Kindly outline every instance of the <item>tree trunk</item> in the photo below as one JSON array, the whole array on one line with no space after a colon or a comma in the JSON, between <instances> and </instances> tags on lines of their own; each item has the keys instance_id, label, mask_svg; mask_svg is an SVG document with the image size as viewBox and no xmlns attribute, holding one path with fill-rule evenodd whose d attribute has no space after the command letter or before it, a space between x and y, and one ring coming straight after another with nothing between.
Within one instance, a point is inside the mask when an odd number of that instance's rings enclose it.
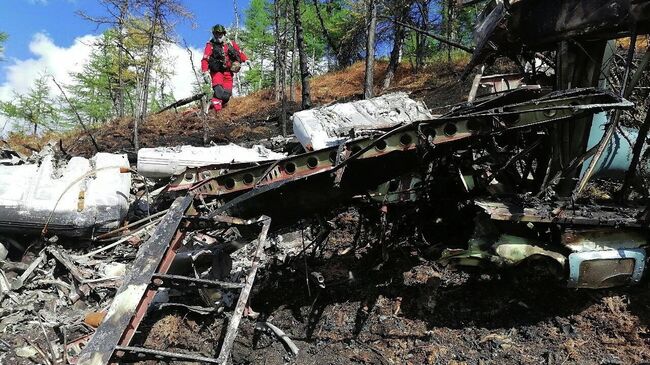
<instances>
[{"instance_id":1,"label":"tree trunk","mask_svg":"<svg viewBox=\"0 0 650 365\"><path fill-rule=\"evenodd\" d=\"M279 75L281 110L280 121L282 129L282 134L286 137L288 133L287 130L287 98L286 94L287 78L287 62L288 40L286 36L289 31L289 22L285 20L283 32L284 36L279 44L279 52L282 56L278 58L280 71ZM288 4L284 14L287 15L289 11ZM280 14L279 9L277 14Z\"/></svg>"},{"instance_id":2,"label":"tree trunk","mask_svg":"<svg viewBox=\"0 0 650 365\"><path fill-rule=\"evenodd\" d=\"M117 30L118 34L117 38L118 44L118 61L117 70L118 76L117 105L117 111L118 117L123 118L125 115L125 108L124 91L125 87L123 78L124 56L124 26L129 6L129 0L124 0L120 5L119 10L118 25Z\"/></svg>"},{"instance_id":3,"label":"tree trunk","mask_svg":"<svg viewBox=\"0 0 650 365\"><path fill-rule=\"evenodd\" d=\"M294 77L296 73L295 64L296 64L295 59L295 57L297 53L297 44L295 28L294 26L293 39L293 45L291 58L290 73L290 94L289 98L293 103L296 99L295 94L295 86Z\"/></svg>"},{"instance_id":4,"label":"tree trunk","mask_svg":"<svg viewBox=\"0 0 650 365\"><path fill-rule=\"evenodd\" d=\"M300 5L301 0L293 0L294 9L294 17L296 33L296 41L300 62L300 70L302 86L302 99L301 103L302 109L309 109L312 105L310 93L310 87L309 83L310 75L308 68L308 60L305 52L305 48L302 24L301 20Z\"/></svg>"},{"instance_id":5,"label":"tree trunk","mask_svg":"<svg viewBox=\"0 0 650 365\"><path fill-rule=\"evenodd\" d=\"M134 147L136 151L139 149L139 142L138 127L144 123L144 119L147 113L148 107L149 83L150 83L151 71L154 61L155 35L157 31L157 24L161 14L161 10L162 0L154 0L153 13L151 17L151 25L148 36L148 45L141 91L138 115L134 123Z\"/></svg>"},{"instance_id":6,"label":"tree trunk","mask_svg":"<svg viewBox=\"0 0 650 365\"><path fill-rule=\"evenodd\" d=\"M264 55L261 51L260 53L260 80L258 84L257 85L257 90L262 90L262 86L264 82Z\"/></svg>"},{"instance_id":7,"label":"tree trunk","mask_svg":"<svg viewBox=\"0 0 650 365\"><path fill-rule=\"evenodd\" d=\"M338 66L340 64L339 59L340 52L339 47L337 47L325 25L322 15L320 11L319 0L313 0L314 5L319 22L321 26L321 29L327 41L327 43L335 57ZM328 64L328 70L329 68L329 62Z\"/></svg>"},{"instance_id":8,"label":"tree trunk","mask_svg":"<svg viewBox=\"0 0 650 365\"><path fill-rule=\"evenodd\" d=\"M274 36L275 40L274 45L274 75L275 73L274 83L275 101L277 102L281 100L282 88L283 86L280 79L281 70L281 55L280 57L281 42L285 41L280 36L280 8L279 1L275 0L274 3Z\"/></svg>"},{"instance_id":9,"label":"tree trunk","mask_svg":"<svg viewBox=\"0 0 650 365\"><path fill-rule=\"evenodd\" d=\"M454 25L455 15L454 0L447 0L446 19L446 38L453 41ZM451 55L452 51L452 45L446 45L447 53L447 62L451 62L452 59Z\"/></svg>"},{"instance_id":10,"label":"tree trunk","mask_svg":"<svg viewBox=\"0 0 650 365\"><path fill-rule=\"evenodd\" d=\"M235 18L235 41L238 45L239 41L238 37L240 18L238 10L237 1L233 0L233 7ZM236 92L237 90L237 95L241 95L243 94L241 88L241 77L239 72L237 73L236 73L234 78L235 86Z\"/></svg>"},{"instance_id":11,"label":"tree trunk","mask_svg":"<svg viewBox=\"0 0 650 365\"><path fill-rule=\"evenodd\" d=\"M119 106L120 93L118 80L118 90L114 90L113 80L109 76L107 87L107 91L110 98L112 102L112 106L117 116L120 117ZM108 56L108 45L112 40L104 38L101 44L101 50L104 58L102 66L108 69L112 69ZM121 73L119 69L119 64L118 65L118 79L122 78L121 77ZM118 53L118 63L121 63L119 60L120 56Z\"/></svg>"},{"instance_id":12,"label":"tree trunk","mask_svg":"<svg viewBox=\"0 0 650 365\"><path fill-rule=\"evenodd\" d=\"M374 65L375 43L376 34L377 12L375 0L368 0L368 23L368 32L366 50L365 79L364 86L364 98L367 99L374 97L374 85L373 81L374 73Z\"/></svg>"},{"instance_id":13,"label":"tree trunk","mask_svg":"<svg viewBox=\"0 0 650 365\"><path fill-rule=\"evenodd\" d=\"M389 88L392 83L394 76L399 65L403 42L405 37L405 28L397 23L395 23L393 46L392 50L391 50L389 62L385 76L382 87L382 92ZM404 10L400 9L396 15L396 16L400 22L403 21L406 15Z\"/></svg>"},{"instance_id":14,"label":"tree trunk","mask_svg":"<svg viewBox=\"0 0 650 365\"><path fill-rule=\"evenodd\" d=\"M416 71L420 70L424 63L424 59L426 55L426 47L428 39L425 35L419 34L417 35L416 50L416 56L415 65ZM420 0L418 4L420 12L420 28L425 31L428 31L429 17L429 6L430 0Z\"/></svg>"}]
</instances>

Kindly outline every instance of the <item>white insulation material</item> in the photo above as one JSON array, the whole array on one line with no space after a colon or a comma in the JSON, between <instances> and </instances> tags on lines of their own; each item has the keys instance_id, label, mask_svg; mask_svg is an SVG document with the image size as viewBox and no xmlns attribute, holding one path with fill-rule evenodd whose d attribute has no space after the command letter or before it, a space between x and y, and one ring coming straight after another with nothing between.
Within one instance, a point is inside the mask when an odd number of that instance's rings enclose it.
<instances>
[{"instance_id":1,"label":"white insulation material","mask_svg":"<svg viewBox=\"0 0 650 365\"><path fill-rule=\"evenodd\" d=\"M180 146L176 147L143 148L138 151L137 166L138 172L144 176L155 178L167 177L183 173L189 167L200 167L210 165L216 165L236 163L245 163L260 162L279 159L286 157L286 155L274 152L260 145L256 145L250 148L243 147L233 144L208 147Z\"/></svg>"},{"instance_id":2,"label":"white insulation material","mask_svg":"<svg viewBox=\"0 0 650 365\"><path fill-rule=\"evenodd\" d=\"M40 164L28 164L9 166L0 166L0 226L7 228L20 230L27 229L38 229L47 222L51 232L56 232L58 228L65 232L103 227L108 228L116 227L125 216L129 207L129 198L131 183L131 173L120 173L120 167L129 167L127 156L107 153L99 153L90 160L82 157L74 157L67 161L56 161L51 153L43 156Z\"/></svg>"},{"instance_id":3,"label":"white insulation material","mask_svg":"<svg viewBox=\"0 0 650 365\"><path fill-rule=\"evenodd\" d=\"M371 99L346 103L342 103L320 108L312 109L298 112L293 115L293 129L296 136L306 150L317 150L337 145L348 139L351 130L357 130L387 128L395 126L434 118L423 102L412 100L406 93L400 92L385 95Z\"/></svg>"}]
</instances>

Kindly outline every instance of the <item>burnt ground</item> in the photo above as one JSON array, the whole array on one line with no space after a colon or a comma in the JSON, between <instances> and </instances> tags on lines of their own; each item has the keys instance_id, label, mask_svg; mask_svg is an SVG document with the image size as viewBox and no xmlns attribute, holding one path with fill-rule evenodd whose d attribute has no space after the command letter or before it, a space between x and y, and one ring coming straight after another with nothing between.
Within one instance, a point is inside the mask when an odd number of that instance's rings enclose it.
<instances>
[{"instance_id":1,"label":"burnt ground","mask_svg":"<svg viewBox=\"0 0 650 365\"><path fill-rule=\"evenodd\" d=\"M637 364L650 362L650 287L647 280L641 286L611 290L573 290L535 276L525 276L517 269L507 272L473 272L444 267L426 258L430 247L418 242L391 242L385 254L371 238L362 238L355 250L354 243L355 216L347 213L335 218L338 230L325 248L305 262L300 258L292 265L272 265L263 269L255 284L251 305L261 315L256 320L243 318L232 355L233 364L598 364ZM157 312L144 324L142 336L148 347L217 356L222 327L228 323L223 316L208 316L180 311ZM256 328L257 321L268 321L285 331L301 350L295 358L276 336ZM306 283L305 272L321 272L327 282L324 290Z\"/></svg>"},{"instance_id":2,"label":"burnt ground","mask_svg":"<svg viewBox=\"0 0 650 365\"><path fill-rule=\"evenodd\" d=\"M261 269L251 299L252 308L260 314L259 319L243 319L232 355L233 364L618 364L650 363L650 286L647 277L641 286L611 290L573 290L538 277L524 276L516 269L509 271L464 271L438 265L426 244L414 240L387 242L390 247L384 253L372 237L362 237L356 248L353 243L357 217L345 212L335 220L337 227L328 245L305 263L301 258L290 265L278 263ZM226 321L225 315L201 315L181 309L167 309L152 314L142 326L139 340L151 348L216 356ZM226 113L209 120L209 138L216 142L245 142L276 135L279 131L277 108L267 91L245 100L235 100ZM396 90L407 90L433 108L463 101L470 83L455 83L459 70L449 73L433 72L424 77L407 70L400 77ZM142 129L142 145L147 146L187 144L202 145L203 123L189 111L153 116ZM314 93L319 104L358 98L362 67L355 67L346 75L332 76L315 83ZM132 121L122 120L94 130L101 148L115 152L133 150L130 135ZM47 346L41 330L18 335L0 332L0 352L28 345L27 339L45 350ZM301 351L295 358L274 335L258 329L257 322L266 320L289 334ZM94 151L82 133L74 132L61 138L64 149L72 154L91 155ZM326 287L322 289L306 284L305 271L320 271L326 279ZM69 308L83 319L83 313L99 310L111 297L107 296L93 306ZM14 146L37 149L44 142L16 138L10 141ZM41 357L19 358L8 356L8 363L41 363ZM342 77L353 87L340 87ZM57 338L57 334L50 332L49 339ZM194 295L195 304L204 305Z\"/></svg>"}]
</instances>

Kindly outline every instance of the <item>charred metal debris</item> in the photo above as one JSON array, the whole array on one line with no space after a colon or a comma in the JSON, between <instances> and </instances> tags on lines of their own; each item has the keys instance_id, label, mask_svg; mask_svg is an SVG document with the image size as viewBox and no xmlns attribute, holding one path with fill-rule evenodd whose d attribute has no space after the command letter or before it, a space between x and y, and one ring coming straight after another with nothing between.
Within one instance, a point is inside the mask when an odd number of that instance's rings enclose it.
<instances>
[{"instance_id":1,"label":"charred metal debris","mask_svg":"<svg viewBox=\"0 0 650 365\"><path fill-rule=\"evenodd\" d=\"M436 116L423 104L402 93L299 112L293 116L295 140L274 140L276 148L227 146L140 150L136 168L132 168L124 155L99 154L90 160L58 158L53 148L27 160L10 150L0 150L0 331L23 325L22 318L30 313L38 325L54 328L59 338L48 340L48 349L32 344L11 355L37 358L48 363L106 364L150 360L227 364L241 319L256 317L248 302L257 272L267 263L312 252L325 245L332 230L327 217L345 207L354 207L381 232L380 245L399 234L438 248L436 255L442 264L487 267L531 267L572 288L602 288L639 283L647 265L648 201L621 196L584 192L592 176L606 176L616 183L628 171L644 170L616 135L618 119L639 106L627 100L647 65L646 61L624 63L624 80L612 81L608 72L613 56L611 39L648 33L650 1L519 1L490 1L476 29L476 46L469 70L505 55L521 66L520 74L483 75L484 65L474 79L468 100ZM229 318L214 359L201 355L149 349L136 342L140 324L153 309L179 306L192 312ZM291 247L277 242L310 224L313 234ZM269 322L259 322L297 355L299 349L283 331ZM306 270L305 277L315 288L328 286L328 277ZM178 292L198 296L205 305L197 306L171 297ZM37 310L33 304L46 298L61 304L53 311ZM80 237L89 243L82 248L64 248L67 237ZM82 299L89 299L82 311L72 306ZM298 139L303 153L285 153L294 149Z\"/></svg>"}]
</instances>

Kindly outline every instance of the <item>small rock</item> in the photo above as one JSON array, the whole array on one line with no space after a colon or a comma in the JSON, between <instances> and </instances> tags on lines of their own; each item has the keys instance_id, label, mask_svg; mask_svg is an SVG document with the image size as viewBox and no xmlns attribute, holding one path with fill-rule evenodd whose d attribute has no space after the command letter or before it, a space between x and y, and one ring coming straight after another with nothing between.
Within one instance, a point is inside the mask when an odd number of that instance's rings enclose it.
<instances>
[{"instance_id":1,"label":"small rock","mask_svg":"<svg viewBox=\"0 0 650 365\"><path fill-rule=\"evenodd\" d=\"M29 358L34 356L38 354L37 350L34 347L30 346L26 346L15 349L15 353L16 355L23 358Z\"/></svg>"},{"instance_id":2,"label":"small rock","mask_svg":"<svg viewBox=\"0 0 650 365\"><path fill-rule=\"evenodd\" d=\"M126 265L122 263L110 263L105 265L102 269L103 273L105 277L121 277L125 276L126 272Z\"/></svg>"}]
</instances>

